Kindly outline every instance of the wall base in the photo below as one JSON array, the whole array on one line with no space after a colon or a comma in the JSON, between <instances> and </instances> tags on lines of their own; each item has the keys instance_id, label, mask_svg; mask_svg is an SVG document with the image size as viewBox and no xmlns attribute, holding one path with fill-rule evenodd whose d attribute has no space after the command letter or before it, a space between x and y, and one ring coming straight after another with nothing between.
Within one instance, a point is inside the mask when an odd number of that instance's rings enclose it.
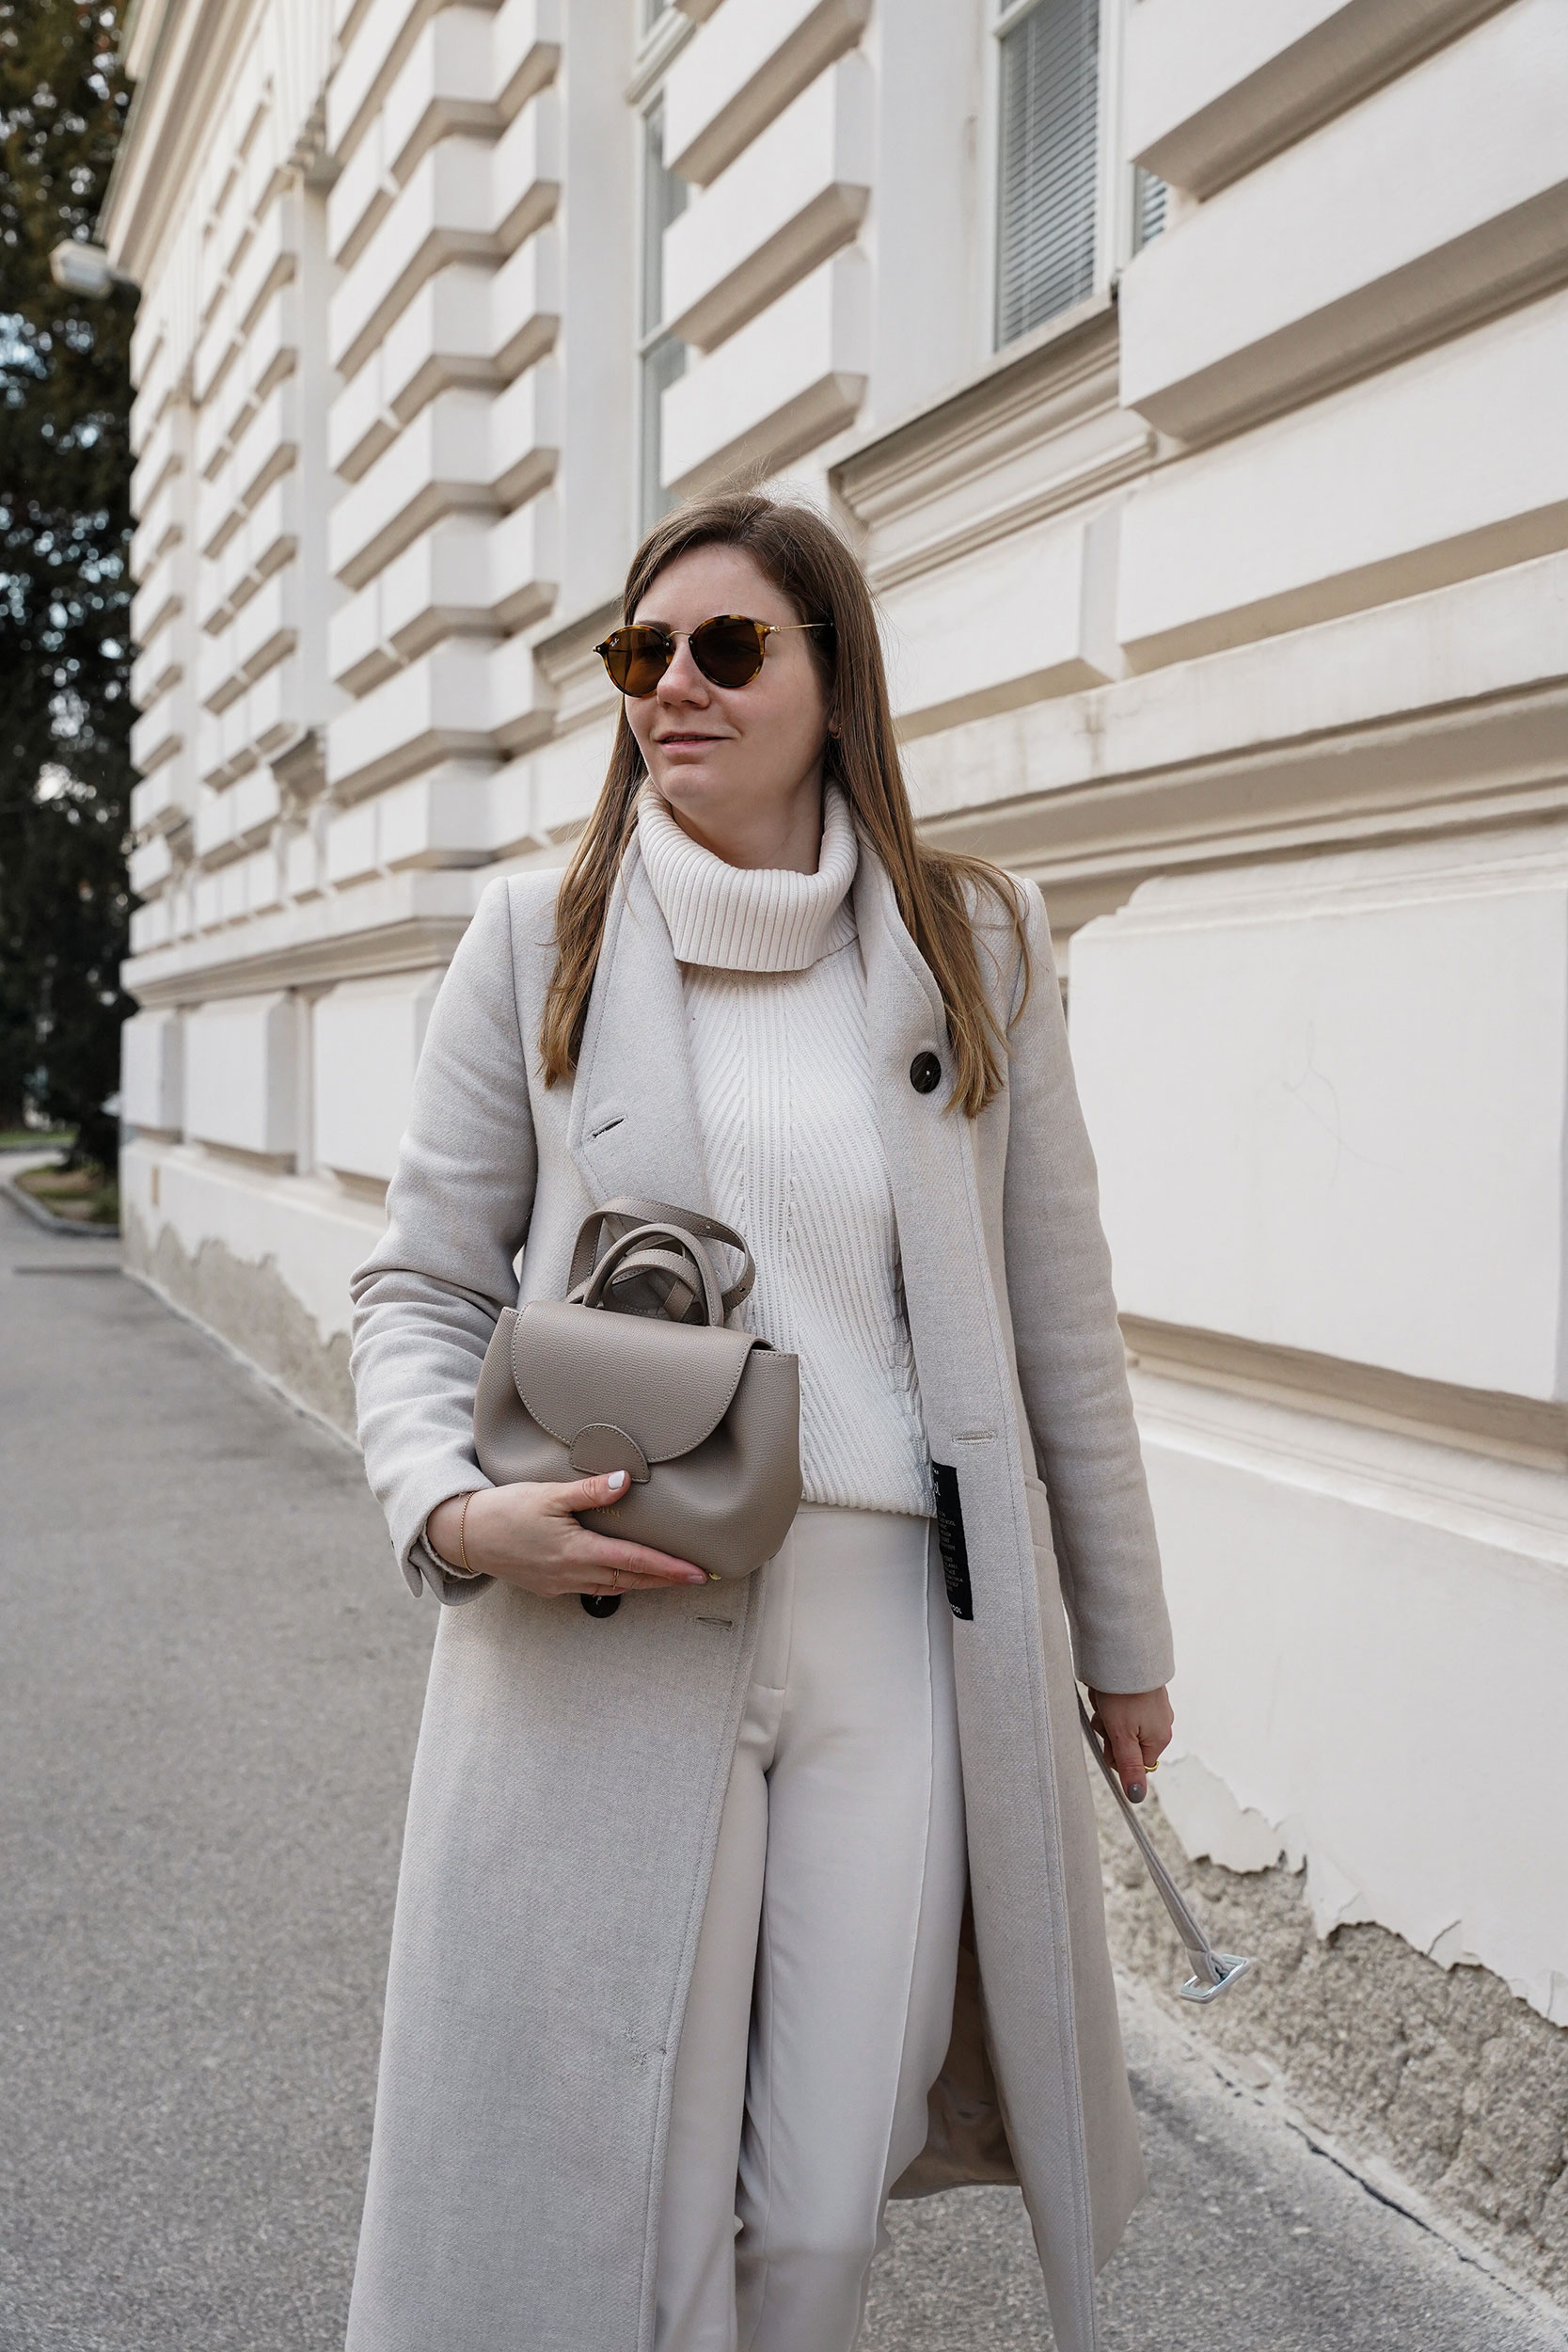
<instances>
[{"instance_id":1,"label":"wall base","mask_svg":"<svg viewBox=\"0 0 1568 2352\"><path fill-rule=\"evenodd\" d=\"M384 1231L385 1214L378 1188L363 1197L327 1176L300 1177L239 1154L220 1154L142 1132L127 1142L119 1154L124 1264L178 1308L213 1331L293 1401L352 1438L356 1416L348 1368L351 1339L350 1278Z\"/></svg>"},{"instance_id":2,"label":"wall base","mask_svg":"<svg viewBox=\"0 0 1568 2352\"><path fill-rule=\"evenodd\" d=\"M347 1336L337 1334L325 1343L273 1263L252 1264L234 1257L222 1243L207 1239L193 1258L166 1226L154 1246L134 1216L125 1230L125 1268L167 1302L215 1334L289 1398L352 1440L356 1420Z\"/></svg>"},{"instance_id":3,"label":"wall base","mask_svg":"<svg viewBox=\"0 0 1568 2352\"><path fill-rule=\"evenodd\" d=\"M1341 1926L1320 1941L1305 1898L1304 1874L1282 1867L1243 1874L1187 1858L1157 1804L1147 1807L1146 1823L1218 1948L1254 1955L1259 1964L1227 1995L1198 2011L1176 1996L1188 1969L1166 1915L1107 1793L1097 1785L1110 1943L1115 1964L1227 2058L1257 2063L1298 2111L1348 2153L1387 2165L1510 2269L1568 2304L1568 2030L1551 2024L1481 1965L1441 1967L1378 1925Z\"/></svg>"},{"instance_id":4,"label":"wall base","mask_svg":"<svg viewBox=\"0 0 1568 2352\"><path fill-rule=\"evenodd\" d=\"M226 1341L289 1397L351 1438L356 1424L354 1395L349 1374L350 1339L341 1332L323 1343L312 1318L288 1287L274 1263L250 1263L234 1256L222 1242L208 1238L193 1255L185 1250L169 1226L163 1227L154 1243L134 1213L125 1226L125 1264L162 1296Z\"/></svg>"}]
</instances>

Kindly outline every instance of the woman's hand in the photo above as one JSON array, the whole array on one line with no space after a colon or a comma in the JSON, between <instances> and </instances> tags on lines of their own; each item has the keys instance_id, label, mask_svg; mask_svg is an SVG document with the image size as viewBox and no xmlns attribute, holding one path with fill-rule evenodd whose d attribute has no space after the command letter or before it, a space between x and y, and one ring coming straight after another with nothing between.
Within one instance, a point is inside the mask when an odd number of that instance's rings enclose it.
<instances>
[{"instance_id":1,"label":"woman's hand","mask_svg":"<svg viewBox=\"0 0 1568 2352\"><path fill-rule=\"evenodd\" d=\"M1137 1693L1112 1693L1090 1691L1094 1728L1102 1736L1130 1803L1142 1804L1147 1792L1146 1773L1156 1769L1158 1758L1172 1739L1173 1712L1165 1686L1155 1690Z\"/></svg>"},{"instance_id":2,"label":"woman's hand","mask_svg":"<svg viewBox=\"0 0 1568 2352\"><path fill-rule=\"evenodd\" d=\"M540 1597L662 1590L708 1582L703 1568L637 1543L606 1536L583 1528L575 1513L611 1506L626 1492L626 1472L617 1471L565 1483L524 1483L477 1489L468 1498L465 1521L463 1495L449 1497L428 1516L426 1536L442 1560L501 1580Z\"/></svg>"}]
</instances>

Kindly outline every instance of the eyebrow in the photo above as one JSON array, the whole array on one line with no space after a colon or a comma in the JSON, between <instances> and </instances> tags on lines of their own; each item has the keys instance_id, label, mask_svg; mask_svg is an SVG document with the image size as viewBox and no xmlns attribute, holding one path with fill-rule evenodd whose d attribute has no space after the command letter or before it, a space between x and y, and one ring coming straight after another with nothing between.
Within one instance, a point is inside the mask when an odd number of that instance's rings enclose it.
<instances>
[{"instance_id":1,"label":"eyebrow","mask_svg":"<svg viewBox=\"0 0 1568 2352\"><path fill-rule=\"evenodd\" d=\"M763 613L737 613L727 609L721 612L705 614L700 622L693 623L691 627L698 627L707 620L736 617L758 620L766 627L783 629L802 626L816 626L813 624L774 624L767 622ZM676 630L676 626L660 617L640 613L625 626L645 627L661 628L671 633L690 633Z\"/></svg>"}]
</instances>

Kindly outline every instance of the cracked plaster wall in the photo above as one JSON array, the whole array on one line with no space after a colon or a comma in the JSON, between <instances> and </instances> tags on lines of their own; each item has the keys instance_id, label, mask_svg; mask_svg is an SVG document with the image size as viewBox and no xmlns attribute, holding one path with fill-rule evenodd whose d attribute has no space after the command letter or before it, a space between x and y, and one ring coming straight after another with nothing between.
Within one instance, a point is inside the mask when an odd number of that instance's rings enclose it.
<instances>
[{"instance_id":1,"label":"cracked plaster wall","mask_svg":"<svg viewBox=\"0 0 1568 2352\"><path fill-rule=\"evenodd\" d=\"M1301 1873L1282 1864L1245 1874L1187 1857L1157 1803L1145 1815L1161 1852L1220 1949L1253 1955L1259 1965L1220 2000L1198 2010L1176 1997L1186 1962L1136 1851L1103 1788L1096 1786L1112 1957L1167 2010L1231 2057L1258 2060L1295 2108L1353 2153L1384 2160L1509 2266L1568 2304L1568 2030L1550 2023L1481 1965L1442 1966L1379 1925L1339 1926L1319 1938Z\"/></svg>"},{"instance_id":2,"label":"cracked plaster wall","mask_svg":"<svg viewBox=\"0 0 1568 2352\"><path fill-rule=\"evenodd\" d=\"M222 1337L292 1396L352 1437L356 1423L349 1370L350 1338L341 1331L323 1341L312 1314L289 1287L271 1257L255 1263L237 1258L221 1240L205 1237L193 1254L184 1248L170 1224L162 1224L154 1243L134 1209L125 1219L125 1263L150 1281L166 1297Z\"/></svg>"}]
</instances>

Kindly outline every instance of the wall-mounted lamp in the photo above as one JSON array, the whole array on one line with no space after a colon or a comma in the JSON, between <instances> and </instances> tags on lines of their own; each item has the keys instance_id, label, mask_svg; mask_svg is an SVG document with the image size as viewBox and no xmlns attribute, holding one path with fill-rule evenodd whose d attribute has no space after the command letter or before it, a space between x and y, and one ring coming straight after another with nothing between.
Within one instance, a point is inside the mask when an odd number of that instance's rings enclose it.
<instances>
[{"instance_id":1,"label":"wall-mounted lamp","mask_svg":"<svg viewBox=\"0 0 1568 2352\"><path fill-rule=\"evenodd\" d=\"M135 287L136 281L114 266L103 246L74 239L56 244L50 255L50 273L55 284L64 290L92 299L104 297L116 285Z\"/></svg>"}]
</instances>

